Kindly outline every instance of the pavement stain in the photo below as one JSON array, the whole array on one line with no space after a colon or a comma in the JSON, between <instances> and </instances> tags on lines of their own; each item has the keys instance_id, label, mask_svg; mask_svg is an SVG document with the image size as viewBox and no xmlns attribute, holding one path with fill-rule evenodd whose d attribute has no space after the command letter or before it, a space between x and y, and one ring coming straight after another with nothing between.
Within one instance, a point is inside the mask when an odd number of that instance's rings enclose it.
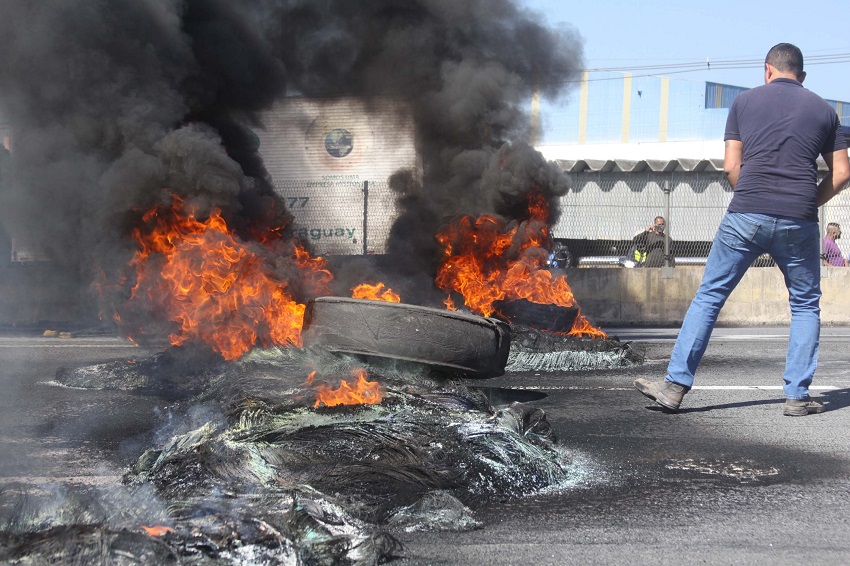
<instances>
[{"instance_id":1,"label":"pavement stain","mask_svg":"<svg viewBox=\"0 0 850 566\"><path fill-rule=\"evenodd\" d=\"M720 460L712 460L687 458L667 463L665 468L669 470L678 470L700 474L723 477L744 482L752 482L767 477L780 475L780 471L775 467L769 467L759 466L756 462L738 461L731 462Z\"/></svg>"}]
</instances>

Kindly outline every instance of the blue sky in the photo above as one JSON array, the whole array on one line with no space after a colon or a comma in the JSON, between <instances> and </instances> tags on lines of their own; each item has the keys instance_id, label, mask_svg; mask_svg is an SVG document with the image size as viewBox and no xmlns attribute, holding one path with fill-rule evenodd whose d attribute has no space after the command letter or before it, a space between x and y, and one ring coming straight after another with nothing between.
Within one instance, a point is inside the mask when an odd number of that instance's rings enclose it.
<instances>
[{"instance_id":1,"label":"blue sky","mask_svg":"<svg viewBox=\"0 0 850 566\"><path fill-rule=\"evenodd\" d=\"M850 3L836 2L823 4L807 1L773 0L769 2L746 0L692 0L659 0L644 2L632 0L600 0L577 2L566 0L518 0L520 4L544 15L551 26L566 24L577 30L584 40L585 67L589 69L694 63L714 62L711 70L672 73L677 69L637 71L631 72L666 76L680 80L707 81L750 87L764 83L762 62L769 47L780 42L790 42L800 47L806 60L807 77L803 85L827 99L850 101ZM720 68L734 65L733 60L757 61L742 69ZM829 56L840 61L827 63ZM814 64L819 57L824 64Z\"/></svg>"}]
</instances>

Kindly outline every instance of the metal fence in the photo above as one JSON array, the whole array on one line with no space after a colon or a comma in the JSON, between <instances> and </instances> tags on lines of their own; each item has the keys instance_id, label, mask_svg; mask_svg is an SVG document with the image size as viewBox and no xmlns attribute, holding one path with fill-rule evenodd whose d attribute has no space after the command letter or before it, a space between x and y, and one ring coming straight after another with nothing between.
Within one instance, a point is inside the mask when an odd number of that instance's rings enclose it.
<instances>
[{"instance_id":1,"label":"metal fence","mask_svg":"<svg viewBox=\"0 0 850 566\"><path fill-rule=\"evenodd\" d=\"M704 264L716 231L733 194L721 171L662 173L595 172L569 174L571 190L560 199L560 216L551 228L553 236L568 247L572 256L572 265L619 265L618 260L627 254L635 236L644 232L657 216L665 216L670 258L676 266ZM304 181L280 183L275 187L294 215L299 235L310 241L319 253L349 255L384 253L388 236L397 214L396 195L385 181L353 181L328 179L324 185ZM842 193L821 209L821 231L831 221L850 227L850 190ZM837 242L845 257L850 255L850 239ZM767 257L758 259L756 265L773 265Z\"/></svg>"},{"instance_id":2,"label":"metal fence","mask_svg":"<svg viewBox=\"0 0 850 566\"><path fill-rule=\"evenodd\" d=\"M835 222L848 229L848 234L850 234L850 187L834 198L820 209L820 224L822 240L828 223ZM837 240L836 242L844 257L846 258L850 257L850 235L847 240Z\"/></svg>"},{"instance_id":3,"label":"metal fence","mask_svg":"<svg viewBox=\"0 0 850 566\"><path fill-rule=\"evenodd\" d=\"M575 265L596 265L617 264L617 259L627 253L635 236L645 231L658 215L666 218L666 233L669 239L669 253L676 265L704 264L718 226L734 193L720 171L702 172L644 173L602 172L570 174L571 191L560 199L561 215L552 228L553 236L569 247ZM850 227L850 189L840 194L820 210L822 233L829 221ZM837 241L845 257L850 253L850 241ZM769 258L759 258L755 265L773 265Z\"/></svg>"}]
</instances>

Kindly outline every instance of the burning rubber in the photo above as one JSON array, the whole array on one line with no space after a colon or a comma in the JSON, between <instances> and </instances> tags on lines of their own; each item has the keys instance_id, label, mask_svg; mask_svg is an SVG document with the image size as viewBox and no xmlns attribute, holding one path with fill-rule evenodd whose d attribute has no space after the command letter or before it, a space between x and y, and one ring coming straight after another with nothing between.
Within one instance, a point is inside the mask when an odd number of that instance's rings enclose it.
<instances>
[{"instance_id":1,"label":"burning rubber","mask_svg":"<svg viewBox=\"0 0 850 566\"><path fill-rule=\"evenodd\" d=\"M375 564L404 554L394 533L427 530L467 530L481 525L474 511L488 500L520 497L576 484L582 473L568 450L558 445L543 411L527 403L491 400L486 391L455 378L485 378L519 371L618 367L642 362L641 353L614 339L583 339L463 313L373 300L322 297L306 304L302 347L256 348L233 362L200 343L173 347L150 357L58 370L55 380L62 385L94 390L121 390L174 400L169 428L156 435L166 440L144 451L114 491L63 493L60 504L48 493L4 493L1 561L55 559L77 563L131 558L137 562L217 564L222 563Z\"/></svg>"},{"instance_id":2,"label":"burning rubber","mask_svg":"<svg viewBox=\"0 0 850 566\"><path fill-rule=\"evenodd\" d=\"M510 350L510 325L498 320L439 309L387 302L330 297L320 297L308 303L305 312L302 340L305 347L317 347L331 352L391 359L419 363L444 372L464 374L471 377L495 377L503 374Z\"/></svg>"},{"instance_id":3,"label":"burning rubber","mask_svg":"<svg viewBox=\"0 0 850 566\"><path fill-rule=\"evenodd\" d=\"M99 392L113 390L169 400L162 430L115 490L1 494L0 563L375 564L401 553L393 531L475 527L475 506L488 498L515 497L569 484L576 476L570 455L557 445L542 411L526 404L493 405L482 391L451 378L500 376L509 368L574 366L574 352L603 365L629 362L619 345L589 353L565 337L523 340L523 349L513 350L507 323L457 312L333 299L316 299L365 282L359 277L335 278L319 251L385 255L395 263L388 272L420 285L404 299L490 317L499 298L572 308L577 304L566 279L546 269L559 202L570 186L563 169L513 134L526 131L523 105L534 89L554 97L580 76L582 45L576 33L547 29L544 18L508 1L493 7L481 2L130 2L50 3L42 9L21 0L4 4L0 92L4 131L4 223L73 276L58 292L69 311L113 320L120 336L147 346L167 339L173 348L149 357L57 371L56 383ZM366 120L362 137L313 116L313 101L336 121L335 96L353 103L350 118ZM605 336L578 312L570 335ZM338 64L339 45L351 46L357 64ZM298 149L313 123L322 143ZM310 106L278 106L297 91ZM17 30L42 30L35 41L17 41ZM356 196L363 178L362 209L337 189ZM366 175L387 188L369 196Z\"/></svg>"},{"instance_id":4,"label":"burning rubber","mask_svg":"<svg viewBox=\"0 0 850 566\"><path fill-rule=\"evenodd\" d=\"M509 301L500 301L494 304L499 314L512 323L530 326L540 330L564 333L569 333L573 327L576 319L581 312L577 306L568 307L551 304L542 304L534 303L524 299L518 299Z\"/></svg>"},{"instance_id":5,"label":"burning rubber","mask_svg":"<svg viewBox=\"0 0 850 566\"><path fill-rule=\"evenodd\" d=\"M7 514L0 558L5 560L53 558L81 562L132 557L143 562L217 564L221 563L374 564L404 553L393 533L423 530L463 530L480 526L474 509L492 498L519 497L574 484L580 477L569 452L558 445L542 410L520 402L493 405L484 391L447 378L426 364L381 356L357 357L310 348L256 349L234 362L225 362L217 354L183 346L140 360L128 360L58 371L57 382L93 390L116 389L176 399L164 443L148 448L113 492L64 494L59 505L51 496L5 492ZM490 346L507 358L503 324L457 313L446 320L481 329L492 334ZM353 375L370 388L354 406L327 394L354 387ZM367 312L370 323L385 319L356 302L328 300L347 314ZM419 309L390 309L400 320Z\"/></svg>"}]
</instances>

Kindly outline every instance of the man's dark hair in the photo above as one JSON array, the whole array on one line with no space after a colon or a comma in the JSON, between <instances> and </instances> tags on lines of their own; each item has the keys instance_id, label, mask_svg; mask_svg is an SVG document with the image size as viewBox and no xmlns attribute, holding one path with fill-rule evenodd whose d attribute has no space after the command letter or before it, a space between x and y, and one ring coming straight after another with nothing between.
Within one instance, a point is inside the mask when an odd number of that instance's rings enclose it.
<instances>
[{"instance_id":1,"label":"man's dark hair","mask_svg":"<svg viewBox=\"0 0 850 566\"><path fill-rule=\"evenodd\" d=\"M788 43L779 43L770 49L764 62L771 65L781 72L786 73L792 73L796 76L802 75L804 62L802 53L800 49L792 44Z\"/></svg>"}]
</instances>

